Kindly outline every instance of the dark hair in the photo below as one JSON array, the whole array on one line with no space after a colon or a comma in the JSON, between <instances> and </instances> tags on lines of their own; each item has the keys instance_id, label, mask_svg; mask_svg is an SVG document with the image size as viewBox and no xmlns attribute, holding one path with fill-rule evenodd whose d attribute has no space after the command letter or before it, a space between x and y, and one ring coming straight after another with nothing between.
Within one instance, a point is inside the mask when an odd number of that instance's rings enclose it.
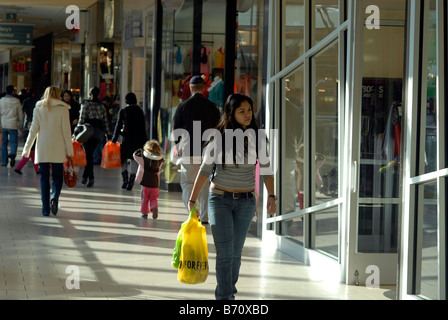
<instances>
[{"instance_id":1,"label":"dark hair","mask_svg":"<svg viewBox=\"0 0 448 320\"><path fill-rule=\"evenodd\" d=\"M224 149L226 145L225 138L225 130L228 129L234 130L239 129L243 130L243 131L251 129L254 131L256 140L257 142L259 131L258 133L259 126L255 118L253 108L253 100L249 97L242 94L236 93L229 96L226 101L223 109L223 113L219 122L216 128L221 132L222 138L222 146ZM252 109L252 119L250 124L245 129L236 121L235 116L235 112L245 101L248 102ZM233 156L235 164L237 167L236 160L236 144L234 140L233 144ZM246 138L244 140L244 152L247 153L248 151L248 142ZM225 152L222 152L223 159L223 168L225 161ZM256 143L256 153L258 158L258 143Z\"/></svg>"},{"instance_id":2,"label":"dark hair","mask_svg":"<svg viewBox=\"0 0 448 320\"><path fill-rule=\"evenodd\" d=\"M258 130L259 128L254 115L253 109L254 105L253 104L253 100L249 97L242 94L237 93L229 95L226 101L223 109L223 113L221 118L217 126L217 129L224 133L225 129L239 129L237 128L243 129L240 124L236 121L235 117L235 113L236 109L240 107L243 102L248 102L252 108L252 120L250 124L246 129L251 129Z\"/></svg>"},{"instance_id":3,"label":"dark hair","mask_svg":"<svg viewBox=\"0 0 448 320\"><path fill-rule=\"evenodd\" d=\"M133 105L137 104L137 99L135 94L131 92L129 93L125 96L125 103L129 105Z\"/></svg>"},{"instance_id":4,"label":"dark hair","mask_svg":"<svg viewBox=\"0 0 448 320\"><path fill-rule=\"evenodd\" d=\"M12 94L14 92L15 88L13 85L8 85L6 88L6 93L8 94Z\"/></svg>"},{"instance_id":5,"label":"dark hair","mask_svg":"<svg viewBox=\"0 0 448 320\"><path fill-rule=\"evenodd\" d=\"M93 96L92 97L92 100L95 101L99 101L99 96L100 90L96 87L92 87L89 91L89 95Z\"/></svg>"},{"instance_id":6,"label":"dark hair","mask_svg":"<svg viewBox=\"0 0 448 320\"><path fill-rule=\"evenodd\" d=\"M71 91L69 90L64 90L62 93L62 99L63 97L66 93L69 95L71 100L73 99L73 95Z\"/></svg>"}]
</instances>

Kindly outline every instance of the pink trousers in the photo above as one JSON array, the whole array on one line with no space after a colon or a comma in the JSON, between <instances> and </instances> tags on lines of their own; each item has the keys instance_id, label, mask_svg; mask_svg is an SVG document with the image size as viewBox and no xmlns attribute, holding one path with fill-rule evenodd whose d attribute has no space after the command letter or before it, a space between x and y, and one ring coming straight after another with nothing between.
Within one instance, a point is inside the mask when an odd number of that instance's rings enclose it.
<instances>
[{"instance_id":1,"label":"pink trousers","mask_svg":"<svg viewBox=\"0 0 448 320\"><path fill-rule=\"evenodd\" d=\"M34 161L35 155L35 151L33 150L30 151L30 158L22 157L21 161L17 164L16 168L19 170L23 170L22 169L28 161L30 159L32 160L35 170L36 173L40 171L39 170L38 164L35 164Z\"/></svg>"},{"instance_id":2,"label":"pink trousers","mask_svg":"<svg viewBox=\"0 0 448 320\"><path fill-rule=\"evenodd\" d=\"M158 206L159 188L155 188L143 187L141 194L142 201L141 202L141 213L143 214L147 214L152 211L153 208Z\"/></svg>"}]
</instances>

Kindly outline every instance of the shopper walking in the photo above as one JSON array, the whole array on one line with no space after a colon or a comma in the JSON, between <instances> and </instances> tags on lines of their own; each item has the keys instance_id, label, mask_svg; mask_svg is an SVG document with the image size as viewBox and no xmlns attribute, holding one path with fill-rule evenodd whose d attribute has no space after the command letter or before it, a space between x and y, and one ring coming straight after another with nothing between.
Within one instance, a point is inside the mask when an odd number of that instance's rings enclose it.
<instances>
[{"instance_id":1,"label":"shopper walking","mask_svg":"<svg viewBox=\"0 0 448 320\"><path fill-rule=\"evenodd\" d=\"M189 201L189 210L195 205L200 191L211 178L208 207L209 211L210 224L216 250L216 270L217 286L215 292L216 299L234 299L241 263L241 254L250 225L256 210L256 204L254 192L255 186L255 165L260 153L267 154L265 150L260 149L258 140L263 139L263 135L258 131L258 126L254 118L253 105L251 98L241 94L234 94L229 96L224 106L224 113L217 128L219 130L222 143L217 143L219 139L212 140L203 153L211 157L205 157L198 174ZM229 131L237 132L238 128L244 134L254 132L255 144L244 143L237 146L232 142L232 149L227 151L226 137ZM262 175L264 183L269 194L267 202L267 213L273 215L276 211L276 198L274 194L274 183L273 174ZM270 164L260 162L260 173L265 174ZM228 156L230 150L234 157ZM242 145L244 149L239 149Z\"/></svg>"},{"instance_id":2,"label":"shopper walking","mask_svg":"<svg viewBox=\"0 0 448 320\"><path fill-rule=\"evenodd\" d=\"M77 128L75 128L75 136L79 131L83 131L81 127L85 124L90 124L94 129L94 133L83 145L85 149L87 163L84 169L81 183L91 188L94 184L94 162L93 155L96 147L104 135L111 136L111 131L107 117L105 106L99 101L99 89L96 87L92 87L89 91L89 100L85 100L81 105L80 115Z\"/></svg>"},{"instance_id":3,"label":"shopper walking","mask_svg":"<svg viewBox=\"0 0 448 320\"><path fill-rule=\"evenodd\" d=\"M137 172L135 182L142 185L141 198L141 210L142 218L146 218L151 211L153 219L157 219L158 215L158 203L160 180L160 171L164 161L162 150L157 140L151 140L146 142L143 148L135 151L133 157L139 166Z\"/></svg>"},{"instance_id":4,"label":"shopper walking","mask_svg":"<svg viewBox=\"0 0 448 320\"><path fill-rule=\"evenodd\" d=\"M69 90L65 90L62 95L62 98L64 102L70 105L70 119L71 129L72 135L78 123L80 114L80 104L74 100L72 92Z\"/></svg>"},{"instance_id":5,"label":"shopper walking","mask_svg":"<svg viewBox=\"0 0 448 320\"><path fill-rule=\"evenodd\" d=\"M147 141L146 125L143 110L137 103L137 99L134 93L130 92L125 97L126 107L120 110L117 122L112 139L112 142L116 143L121 134L122 137L121 150L122 174L123 182L122 188L131 191L133 187L138 167L138 165L133 156L134 152L142 147Z\"/></svg>"},{"instance_id":6,"label":"shopper walking","mask_svg":"<svg viewBox=\"0 0 448 320\"><path fill-rule=\"evenodd\" d=\"M32 123L33 115L36 104L38 100L35 97L34 93L30 90L27 91L27 97L23 100L22 104L22 108L24 116L24 120L22 132L22 136L24 141L26 142ZM17 165L14 171L19 174L22 174L22 169L31 158L36 174L39 174L39 167L35 160L35 148L36 142L34 142L30 152L30 157L22 157L22 158Z\"/></svg>"},{"instance_id":7,"label":"shopper walking","mask_svg":"<svg viewBox=\"0 0 448 320\"><path fill-rule=\"evenodd\" d=\"M9 158L11 168L15 166L15 161L18 145L18 132L22 129L23 121L23 114L21 102L15 95L15 89L13 85L9 85L6 89L6 95L0 99L0 125L2 134L1 157L2 166L7 166ZM10 148L10 152L8 152L8 147L9 143L11 144Z\"/></svg>"},{"instance_id":8,"label":"shopper walking","mask_svg":"<svg viewBox=\"0 0 448 320\"><path fill-rule=\"evenodd\" d=\"M181 157L181 172L180 183L182 190L182 199L186 208L188 208L188 202L191 191L202 160L202 150L204 146L202 139L202 134L208 129L214 128L218 124L220 117L220 112L217 105L213 103L204 96L205 82L201 76L193 76L190 81L190 89L192 96L180 105L176 111L174 118L173 130L184 129L188 133L188 137L183 137L176 143L180 147L179 154ZM208 223L208 188L204 187L201 191L198 200L198 207L201 213L200 220L204 223ZM201 136L194 136L194 126L200 124L200 131ZM200 150L194 150L195 142L200 145Z\"/></svg>"},{"instance_id":9,"label":"shopper walking","mask_svg":"<svg viewBox=\"0 0 448 320\"><path fill-rule=\"evenodd\" d=\"M69 112L70 106L60 100L61 94L61 89L51 86L46 88L43 99L37 102L33 115L33 119L29 134L23 149L22 157L30 157L31 150L36 140L36 147L35 162L39 164L41 190L42 212L43 216L48 216L50 212L55 216L58 211L58 205L63 183L63 164L68 158L73 156L73 150L69 118ZM50 171L52 179L52 190L50 195Z\"/></svg>"}]
</instances>

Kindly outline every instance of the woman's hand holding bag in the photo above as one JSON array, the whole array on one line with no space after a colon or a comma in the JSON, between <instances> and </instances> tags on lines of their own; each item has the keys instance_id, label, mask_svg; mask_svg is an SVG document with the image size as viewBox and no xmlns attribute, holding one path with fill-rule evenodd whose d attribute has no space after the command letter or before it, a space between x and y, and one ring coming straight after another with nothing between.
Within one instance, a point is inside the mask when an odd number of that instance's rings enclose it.
<instances>
[{"instance_id":1,"label":"woman's hand holding bag","mask_svg":"<svg viewBox=\"0 0 448 320\"><path fill-rule=\"evenodd\" d=\"M73 161L71 157L67 157L67 161L64 163L63 167L63 171L64 181L67 187L70 188L75 188L75 187L77 183L77 171L74 165L73 166Z\"/></svg>"},{"instance_id":2,"label":"woman's hand holding bag","mask_svg":"<svg viewBox=\"0 0 448 320\"><path fill-rule=\"evenodd\" d=\"M178 269L178 281L189 284L196 284L205 282L209 274L208 255L207 239L205 227L199 221L196 208L195 207L191 209L189 219L183 223L179 232L173 254L172 262L172 266Z\"/></svg>"}]
</instances>

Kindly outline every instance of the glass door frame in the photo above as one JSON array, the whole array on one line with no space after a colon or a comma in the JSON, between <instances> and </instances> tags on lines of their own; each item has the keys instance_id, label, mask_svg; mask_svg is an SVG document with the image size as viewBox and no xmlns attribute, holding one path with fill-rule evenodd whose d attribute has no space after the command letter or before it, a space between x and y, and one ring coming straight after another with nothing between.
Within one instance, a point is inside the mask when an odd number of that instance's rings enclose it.
<instances>
[{"instance_id":1,"label":"glass door frame","mask_svg":"<svg viewBox=\"0 0 448 320\"><path fill-rule=\"evenodd\" d=\"M344 152L340 151L338 159L338 176L339 196L331 201L316 205L310 205L308 200L305 200L305 209L283 214L279 214L263 219L263 242L267 245L274 245L279 249L308 264L319 266L325 265L325 272L329 274L331 268L331 274L340 277L341 272L344 268L344 254L346 245L344 234L346 230L344 223L346 215L342 205L344 197L342 190L345 179L345 173L343 164L345 160ZM351 10L352 1L339 0L340 14L340 25L317 44L311 47L307 43L305 52L286 67L280 67L281 63L280 40L274 33L281 29L279 17L282 11L280 1L270 1L270 19L271 31L269 35L269 44L267 91L267 100L269 107L267 123L271 123L278 129L281 124L278 109L282 102L281 98L282 80L300 67L304 67L304 82L311 80L311 60L336 42L338 47L338 76L339 80L338 89L338 150L344 150L345 141L345 125L347 102L346 98L348 67L346 56L350 41L348 39L350 32L350 19L343 20L346 11ZM312 216L321 213L330 208L337 208L339 220L338 226L338 258L331 257L312 248L313 243ZM303 246L285 236L281 236L281 224L288 220L303 217L304 231L305 236ZM308 154L313 154L316 148L311 137L307 137L304 158L310 158ZM313 102L310 87L305 87L304 102L306 106ZM310 132L310 119L312 115L308 110L305 114L305 132ZM312 162L304 176L305 184L309 185L309 171L314 171L314 165ZM276 159L280 157L278 153L281 143L281 139L275 147ZM277 181L278 195L282 193L282 187ZM275 179L279 181L279 173L277 172ZM310 10L306 1L306 12ZM305 42L310 39L305 38Z\"/></svg>"},{"instance_id":2,"label":"glass door frame","mask_svg":"<svg viewBox=\"0 0 448 320\"><path fill-rule=\"evenodd\" d=\"M421 240L423 232L423 210L425 198L421 186L428 183L437 184L437 245L438 299L443 300L447 299L447 283L446 270L447 258L446 249L447 241L446 232L447 228L446 211L446 186L448 179L448 170L446 166L446 148L444 143L437 143L437 167L435 171L425 174L423 162L415 160L424 157L424 147L425 130L418 130L422 123L420 106L426 105L428 49L426 32L429 26L429 1L409 0L409 31L407 52L408 60L406 98L407 110L405 120L409 129L405 137L406 158L404 163L403 200L403 213L402 217L400 261L398 295L398 299L428 299L419 295L422 278L421 267L423 261ZM437 7L436 20L437 25L436 34L437 47L436 51L437 59L436 103L437 109L437 141L444 142L446 119L446 73L447 55L446 43L448 28L446 22L448 14L447 4L442 0L436 0Z\"/></svg>"},{"instance_id":3,"label":"glass door frame","mask_svg":"<svg viewBox=\"0 0 448 320\"><path fill-rule=\"evenodd\" d=\"M347 246L345 253L345 266L343 280L346 284L355 284L364 285L372 274L372 270L377 270L379 285L396 285L397 277L398 253L358 253L358 231L360 196L359 192L360 180L361 140L361 122L362 108L353 106L362 106L363 67L363 51L366 8L373 3L368 0L352 1L353 9L351 13L351 30L349 42L348 63L349 74L347 84L348 99L347 103L346 126L344 151L347 157L344 170L347 174L344 186L345 200L343 204L343 211L347 213L347 221L345 221L347 233L342 235L346 236L344 240Z\"/></svg>"}]
</instances>

